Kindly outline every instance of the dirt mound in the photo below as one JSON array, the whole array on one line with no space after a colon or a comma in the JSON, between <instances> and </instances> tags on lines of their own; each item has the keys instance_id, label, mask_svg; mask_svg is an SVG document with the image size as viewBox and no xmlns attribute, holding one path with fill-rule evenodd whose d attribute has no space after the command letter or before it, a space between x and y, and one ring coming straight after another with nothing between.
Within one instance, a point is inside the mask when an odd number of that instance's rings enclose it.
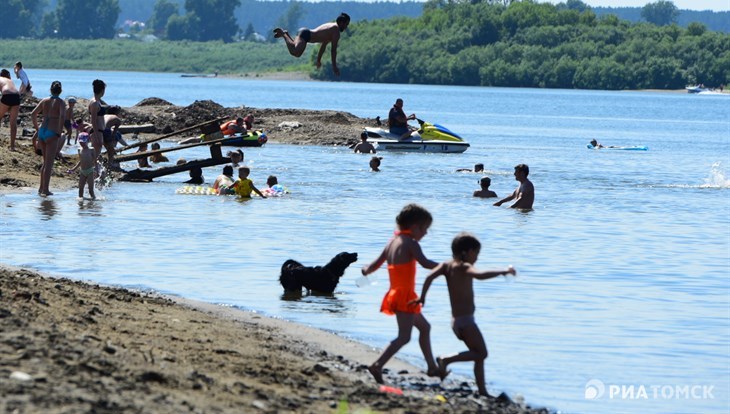
<instances>
[{"instance_id":1,"label":"dirt mound","mask_svg":"<svg viewBox=\"0 0 730 414\"><path fill-rule=\"evenodd\" d=\"M141 106L173 106L173 104L163 99L155 97L149 97L151 98L146 98L141 101L134 106L140 107Z\"/></svg>"}]
</instances>

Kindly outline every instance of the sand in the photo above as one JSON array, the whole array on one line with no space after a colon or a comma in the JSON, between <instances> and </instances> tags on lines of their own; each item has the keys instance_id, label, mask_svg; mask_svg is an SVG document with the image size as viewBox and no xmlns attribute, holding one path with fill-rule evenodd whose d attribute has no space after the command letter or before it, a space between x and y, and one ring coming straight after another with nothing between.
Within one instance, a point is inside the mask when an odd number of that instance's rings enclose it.
<instances>
[{"instance_id":1,"label":"sand","mask_svg":"<svg viewBox=\"0 0 730 414\"><path fill-rule=\"evenodd\" d=\"M365 367L378 357L380 351L324 331L239 310L172 297L86 283L0 264L0 396L0 413L241 413L245 412L348 413L388 412L395 413L495 412L500 413L549 412L545 409L530 409L507 398L491 399L477 397L472 379L449 377L443 382L426 376L420 369L394 358L386 367L385 384L403 391L401 396L377 385ZM272 110L245 108L256 113L260 124L270 127L272 138L281 142L344 145L356 142L360 129L373 121L334 111ZM16 152L9 151L7 123L0 125L0 192L36 192L41 159L32 150L29 139L18 139ZM163 104L141 109L125 108L127 118L140 123L154 119L161 128L192 124L202 119L189 115L213 108L206 116L233 112L209 101L184 108ZM58 161L51 182L52 191L76 187L77 179L65 172L76 160ZM276 127L283 120L301 122L304 126L294 130Z\"/></svg>"}]
</instances>

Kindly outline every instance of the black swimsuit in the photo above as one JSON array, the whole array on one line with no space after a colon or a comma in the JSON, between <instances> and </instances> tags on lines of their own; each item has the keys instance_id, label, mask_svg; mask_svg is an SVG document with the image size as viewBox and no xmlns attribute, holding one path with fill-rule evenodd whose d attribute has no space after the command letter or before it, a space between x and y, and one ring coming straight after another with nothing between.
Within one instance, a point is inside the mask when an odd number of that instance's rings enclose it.
<instances>
[{"instance_id":1,"label":"black swimsuit","mask_svg":"<svg viewBox=\"0 0 730 414\"><path fill-rule=\"evenodd\" d=\"M299 37L308 43L311 39L311 31L308 29L302 29L300 33L299 32Z\"/></svg>"},{"instance_id":2,"label":"black swimsuit","mask_svg":"<svg viewBox=\"0 0 730 414\"><path fill-rule=\"evenodd\" d=\"M18 106L20 105L20 94L16 93L9 93L7 94L3 94L1 98L0 99L0 103L1 103L9 107Z\"/></svg>"}]
</instances>

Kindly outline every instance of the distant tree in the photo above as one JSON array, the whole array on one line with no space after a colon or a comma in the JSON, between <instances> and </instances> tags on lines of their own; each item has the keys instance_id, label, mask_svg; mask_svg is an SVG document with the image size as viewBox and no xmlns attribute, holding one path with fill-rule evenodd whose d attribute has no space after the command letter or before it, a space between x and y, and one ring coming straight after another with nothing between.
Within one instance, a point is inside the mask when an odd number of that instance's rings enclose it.
<instances>
[{"instance_id":1,"label":"distant tree","mask_svg":"<svg viewBox=\"0 0 730 414\"><path fill-rule=\"evenodd\" d=\"M663 0L657 0L656 2L647 4L642 8L641 15L647 22L660 26L668 25L676 22L676 20L679 14L678 8L671 1Z\"/></svg>"},{"instance_id":2,"label":"distant tree","mask_svg":"<svg viewBox=\"0 0 730 414\"><path fill-rule=\"evenodd\" d=\"M172 16L178 14L178 5L167 0L157 0L154 6L152 15L147 23L148 27L158 36L164 34L168 20Z\"/></svg>"},{"instance_id":3,"label":"distant tree","mask_svg":"<svg viewBox=\"0 0 730 414\"><path fill-rule=\"evenodd\" d=\"M565 9L578 11L579 12L583 12L592 8L580 0L567 0L564 5L563 2L557 6L559 10Z\"/></svg>"},{"instance_id":4,"label":"distant tree","mask_svg":"<svg viewBox=\"0 0 730 414\"><path fill-rule=\"evenodd\" d=\"M240 0L185 0L185 7L188 12L198 18L199 24L197 27L198 33L198 40L202 41L221 40L225 42L230 42L234 41L240 30L234 14L235 9L241 5Z\"/></svg>"},{"instance_id":5,"label":"distant tree","mask_svg":"<svg viewBox=\"0 0 730 414\"><path fill-rule=\"evenodd\" d=\"M243 36L244 40L252 40L253 35L256 33L252 23L249 23L243 33Z\"/></svg>"},{"instance_id":6,"label":"distant tree","mask_svg":"<svg viewBox=\"0 0 730 414\"><path fill-rule=\"evenodd\" d=\"M0 38L15 38L27 36L31 36L35 31L35 24L34 15L43 7L42 0L0 0L0 8L3 12L4 17L0 26Z\"/></svg>"},{"instance_id":7,"label":"distant tree","mask_svg":"<svg viewBox=\"0 0 730 414\"><path fill-rule=\"evenodd\" d=\"M690 35L695 36L700 36L706 32L707 31L707 27L706 26L702 24L697 22L693 22L688 25L687 30Z\"/></svg>"},{"instance_id":8,"label":"distant tree","mask_svg":"<svg viewBox=\"0 0 730 414\"><path fill-rule=\"evenodd\" d=\"M183 16L175 14L169 17L165 29L166 36L168 40L190 40L195 41L200 40L198 27L200 26L200 18L196 15L192 13L189 13Z\"/></svg>"},{"instance_id":9,"label":"distant tree","mask_svg":"<svg viewBox=\"0 0 730 414\"><path fill-rule=\"evenodd\" d=\"M42 30L45 36L55 34L58 38L81 39L114 38L116 33L115 24L121 11L117 0L99 0L91 2L84 0L59 0L53 16L44 19ZM81 25L77 22L85 22Z\"/></svg>"}]
</instances>

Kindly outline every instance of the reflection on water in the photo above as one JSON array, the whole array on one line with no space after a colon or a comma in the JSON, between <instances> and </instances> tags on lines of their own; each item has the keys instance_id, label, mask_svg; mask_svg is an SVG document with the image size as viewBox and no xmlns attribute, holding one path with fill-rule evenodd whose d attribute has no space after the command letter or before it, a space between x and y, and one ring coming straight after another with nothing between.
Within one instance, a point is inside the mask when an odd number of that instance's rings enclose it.
<instances>
[{"instance_id":1,"label":"reflection on water","mask_svg":"<svg viewBox=\"0 0 730 414\"><path fill-rule=\"evenodd\" d=\"M294 292L292 293L286 293L281 296L282 304L282 309L292 312L303 314L320 314L324 313L335 314L342 316L354 315L351 300L343 299L337 293L333 294L304 294Z\"/></svg>"},{"instance_id":2,"label":"reflection on water","mask_svg":"<svg viewBox=\"0 0 730 414\"><path fill-rule=\"evenodd\" d=\"M39 202L38 210L40 211L42 220L51 220L59 211L56 203L54 199L50 197L45 197L40 199L40 204Z\"/></svg>"},{"instance_id":3,"label":"reflection on water","mask_svg":"<svg viewBox=\"0 0 730 414\"><path fill-rule=\"evenodd\" d=\"M103 202L96 200L89 199L85 198L78 199L79 213L80 216L86 216L84 215L93 216L103 216L102 212Z\"/></svg>"}]
</instances>

